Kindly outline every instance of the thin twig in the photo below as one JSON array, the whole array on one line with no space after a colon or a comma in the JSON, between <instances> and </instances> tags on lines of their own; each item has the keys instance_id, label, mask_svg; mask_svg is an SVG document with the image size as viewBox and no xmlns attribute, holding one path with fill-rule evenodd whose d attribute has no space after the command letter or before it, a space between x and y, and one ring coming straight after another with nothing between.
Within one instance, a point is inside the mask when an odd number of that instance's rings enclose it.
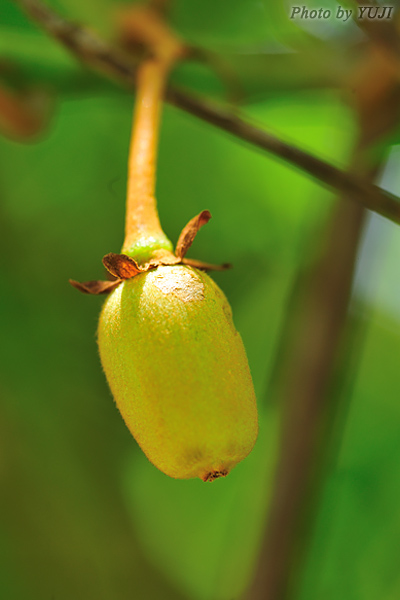
<instances>
[{"instance_id":1,"label":"thin twig","mask_svg":"<svg viewBox=\"0 0 400 600\"><path fill-rule=\"evenodd\" d=\"M168 100L175 105L208 122L263 150L269 152L315 177L321 182L347 195L365 207L395 222L400 225L400 198L383 190L377 186L373 185L355 173L350 174L278 138L232 114L216 104L203 99L201 101L185 93L171 89L168 93Z\"/></svg>"},{"instance_id":2,"label":"thin twig","mask_svg":"<svg viewBox=\"0 0 400 600\"><path fill-rule=\"evenodd\" d=\"M314 177L323 183L337 190L369 209L395 222L400 225L400 199L363 179L355 174L348 173L304 151L253 125L219 104L193 96L176 88L169 88L167 92L168 102L211 124L224 130L242 140L282 159ZM119 82L129 89L134 89L136 67L123 52L106 44L91 32L84 28L68 22L38 0L12 0L17 4L34 20L51 35L57 39L81 61L105 75Z\"/></svg>"}]
</instances>

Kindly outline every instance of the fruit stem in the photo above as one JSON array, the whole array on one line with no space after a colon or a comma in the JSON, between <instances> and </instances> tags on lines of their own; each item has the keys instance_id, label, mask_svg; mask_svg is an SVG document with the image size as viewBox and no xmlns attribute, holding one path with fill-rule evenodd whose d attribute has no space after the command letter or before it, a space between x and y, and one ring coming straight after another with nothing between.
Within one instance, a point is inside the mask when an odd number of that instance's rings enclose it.
<instances>
[{"instance_id":1,"label":"fruit stem","mask_svg":"<svg viewBox=\"0 0 400 600\"><path fill-rule=\"evenodd\" d=\"M137 74L137 93L128 167L128 184L124 249L135 245L140 238L155 237L163 235L157 212L155 193L155 178L158 138L158 133L162 101L165 84L165 79L167 74L165 65L156 59L148 59L140 67Z\"/></svg>"},{"instance_id":2,"label":"fruit stem","mask_svg":"<svg viewBox=\"0 0 400 600\"><path fill-rule=\"evenodd\" d=\"M169 73L176 60L184 55L184 48L180 41L173 35L163 22L160 14L149 7L138 7L125 14L122 23L122 32L126 42L139 41L146 44L149 54L142 62L137 71L136 97L128 169L128 180L125 237L122 252L136 258L139 262L148 260L159 250L172 252L172 245L162 230L158 215L155 193L155 178L160 119L164 94Z\"/></svg>"}]
</instances>

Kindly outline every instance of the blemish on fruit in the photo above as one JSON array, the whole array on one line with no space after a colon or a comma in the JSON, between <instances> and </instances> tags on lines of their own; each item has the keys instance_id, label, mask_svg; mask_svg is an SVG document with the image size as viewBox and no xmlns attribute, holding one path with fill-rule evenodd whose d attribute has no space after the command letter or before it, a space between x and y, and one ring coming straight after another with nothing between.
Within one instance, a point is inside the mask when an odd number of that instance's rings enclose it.
<instances>
[{"instance_id":1,"label":"blemish on fruit","mask_svg":"<svg viewBox=\"0 0 400 600\"><path fill-rule=\"evenodd\" d=\"M161 268L155 273L153 281L155 286L167 295L172 294L184 302L201 301L204 299L204 286L201 280L195 272L190 268L183 268L180 266L178 267Z\"/></svg>"}]
</instances>

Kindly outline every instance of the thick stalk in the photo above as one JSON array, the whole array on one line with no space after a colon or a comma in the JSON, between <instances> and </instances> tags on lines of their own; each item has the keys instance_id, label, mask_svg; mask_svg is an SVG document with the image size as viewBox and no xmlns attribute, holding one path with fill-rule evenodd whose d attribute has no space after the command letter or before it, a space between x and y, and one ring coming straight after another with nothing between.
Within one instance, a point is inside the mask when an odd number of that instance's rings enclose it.
<instances>
[{"instance_id":1,"label":"thick stalk","mask_svg":"<svg viewBox=\"0 0 400 600\"><path fill-rule=\"evenodd\" d=\"M311 506L315 510L319 489L324 481L323 459L331 442L333 422L338 410L338 395L332 394L332 386L337 367L344 350L344 336L356 257L366 211L351 201L354 197L345 195L341 197L326 236L325 248L315 265L304 288L299 306L301 312L293 330L290 349L285 371L285 380L281 388L281 397L284 402L284 415L280 450L274 491L257 571L249 596L251 600L284 600L293 596L298 572L305 553L312 526ZM359 139L354 154L350 172L362 175L364 180L373 181L384 158L386 135L398 126L400 91L396 70L378 48L372 45L368 61L352 80L355 106L359 124Z\"/></svg>"},{"instance_id":2,"label":"thick stalk","mask_svg":"<svg viewBox=\"0 0 400 600\"><path fill-rule=\"evenodd\" d=\"M154 6L138 5L121 11L119 27L121 42L127 50L139 43L146 47L149 56L138 67L136 78L136 101L128 169L128 182L125 237L122 252L129 255L142 263L172 252L172 245L162 230L158 215L155 194L155 177L160 119L168 75L175 62L185 56L185 46L166 24L161 14Z\"/></svg>"},{"instance_id":3,"label":"thick stalk","mask_svg":"<svg viewBox=\"0 0 400 600\"><path fill-rule=\"evenodd\" d=\"M155 194L155 178L159 127L162 104L168 70L168 65L160 60L151 58L142 63L138 70L137 77L137 92L128 169L128 183L126 217L125 238L122 251L133 256L138 254L142 248L147 250L160 245L166 249L171 250L170 244L162 230L158 215Z\"/></svg>"},{"instance_id":4,"label":"thick stalk","mask_svg":"<svg viewBox=\"0 0 400 600\"><path fill-rule=\"evenodd\" d=\"M281 395L285 405L280 454L277 469L274 493L270 507L266 532L253 585L248 600L283 600L292 586L293 574L297 573L299 556L304 539L305 519L308 515L307 506L313 496L321 453L325 446L327 430L326 418L330 407L330 385L332 381L333 369L342 341L356 255L366 211L358 205L343 199L339 201L331 221L325 250L310 275L302 294L302 307L300 321L295 322L295 332L292 332L290 353L284 374L285 382Z\"/></svg>"}]
</instances>

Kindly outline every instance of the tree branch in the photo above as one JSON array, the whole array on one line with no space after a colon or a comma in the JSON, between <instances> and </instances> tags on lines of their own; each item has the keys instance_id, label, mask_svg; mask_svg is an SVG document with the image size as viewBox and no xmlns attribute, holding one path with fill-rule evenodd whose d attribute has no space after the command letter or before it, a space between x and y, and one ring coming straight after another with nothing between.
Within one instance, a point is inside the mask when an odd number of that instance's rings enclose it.
<instances>
[{"instance_id":1,"label":"tree branch","mask_svg":"<svg viewBox=\"0 0 400 600\"><path fill-rule=\"evenodd\" d=\"M400 199L365 180L354 173L348 173L304 151L253 125L224 107L214 102L196 97L177 89L170 87L167 92L167 101L172 104L246 142L278 157L314 177L326 185L344 194L350 199L379 214L400 225ZM80 26L71 23L61 17L39 0L12 0L17 4L35 21L53 37L58 40L81 61L97 71L117 81L129 89L134 89L136 68L132 61L122 51L107 44L91 32Z\"/></svg>"},{"instance_id":2,"label":"tree branch","mask_svg":"<svg viewBox=\"0 0 400 600\"><path fill-rule=\"evenodd\" d=\"M280 450L270 509L259 561L247 600L288 600L295 596L315 516L318 499L325 477L325 461L332 439L334 425L340 406L340 391L336 388L338 368L349 361L347 329L349 304L354 271L366 213L359 205L349 203L343 195L337 204L329 229L324 231L321 238L325 243L301 288L301 294L295 311L291 310L288 329L291 333L280 389L283 403L283 420ZM379 155L368 152L381 136L382 129L369 122L379 120L381 112L386 112L385 133L392 131L398 124L398 101L391 103L391 99L399 95L397 72L385 68L385 62L372 61L368 58L359 73L360 83L355 88L360 126L350 171L363 174L372 181L384 165L385 147L381 147ZM377 81L381 76L383 81L377 87Z\"/></svg>"},{"instance_id":3,"label":"tree branch","mask_svg":"<svg viewBox=\"0 0 400 600\"><path fill-rule=\"evenodd\" d=\"M378 44L391 53L398 63L400 59L400 38L395 24L399 16L399 10L394 6L395 10L390 21L365 18L361 19L357 19L355 14L356 24L370 37L372 41ZM369 6L372 8L382 9L386 7L380 6L364 0L354 0L355 4L362 7Z\"/></svg>"},{"instance_id":4,"label":"tree branch","mask_svg":"<svg viewBox=\"0 0 400 600\"><path fill-rule=\"evenodd\" d=\"M317 500L326 450L331 438L332 424L328 418L335 410L331 387L334 374L334 366L343 347L346 316L357 252L366 212L363 208L340 198L329 225L329 231L323 231L327 241L325 251L301 285L301 309L292 326L289 349L281 384L280 396L283 406L283 421L279 457L267 524L254 580L245 600L286 600L292 598L304 557L305 546L313 524L311 510L316 508Z\"/></svg>"}]
</instances>

